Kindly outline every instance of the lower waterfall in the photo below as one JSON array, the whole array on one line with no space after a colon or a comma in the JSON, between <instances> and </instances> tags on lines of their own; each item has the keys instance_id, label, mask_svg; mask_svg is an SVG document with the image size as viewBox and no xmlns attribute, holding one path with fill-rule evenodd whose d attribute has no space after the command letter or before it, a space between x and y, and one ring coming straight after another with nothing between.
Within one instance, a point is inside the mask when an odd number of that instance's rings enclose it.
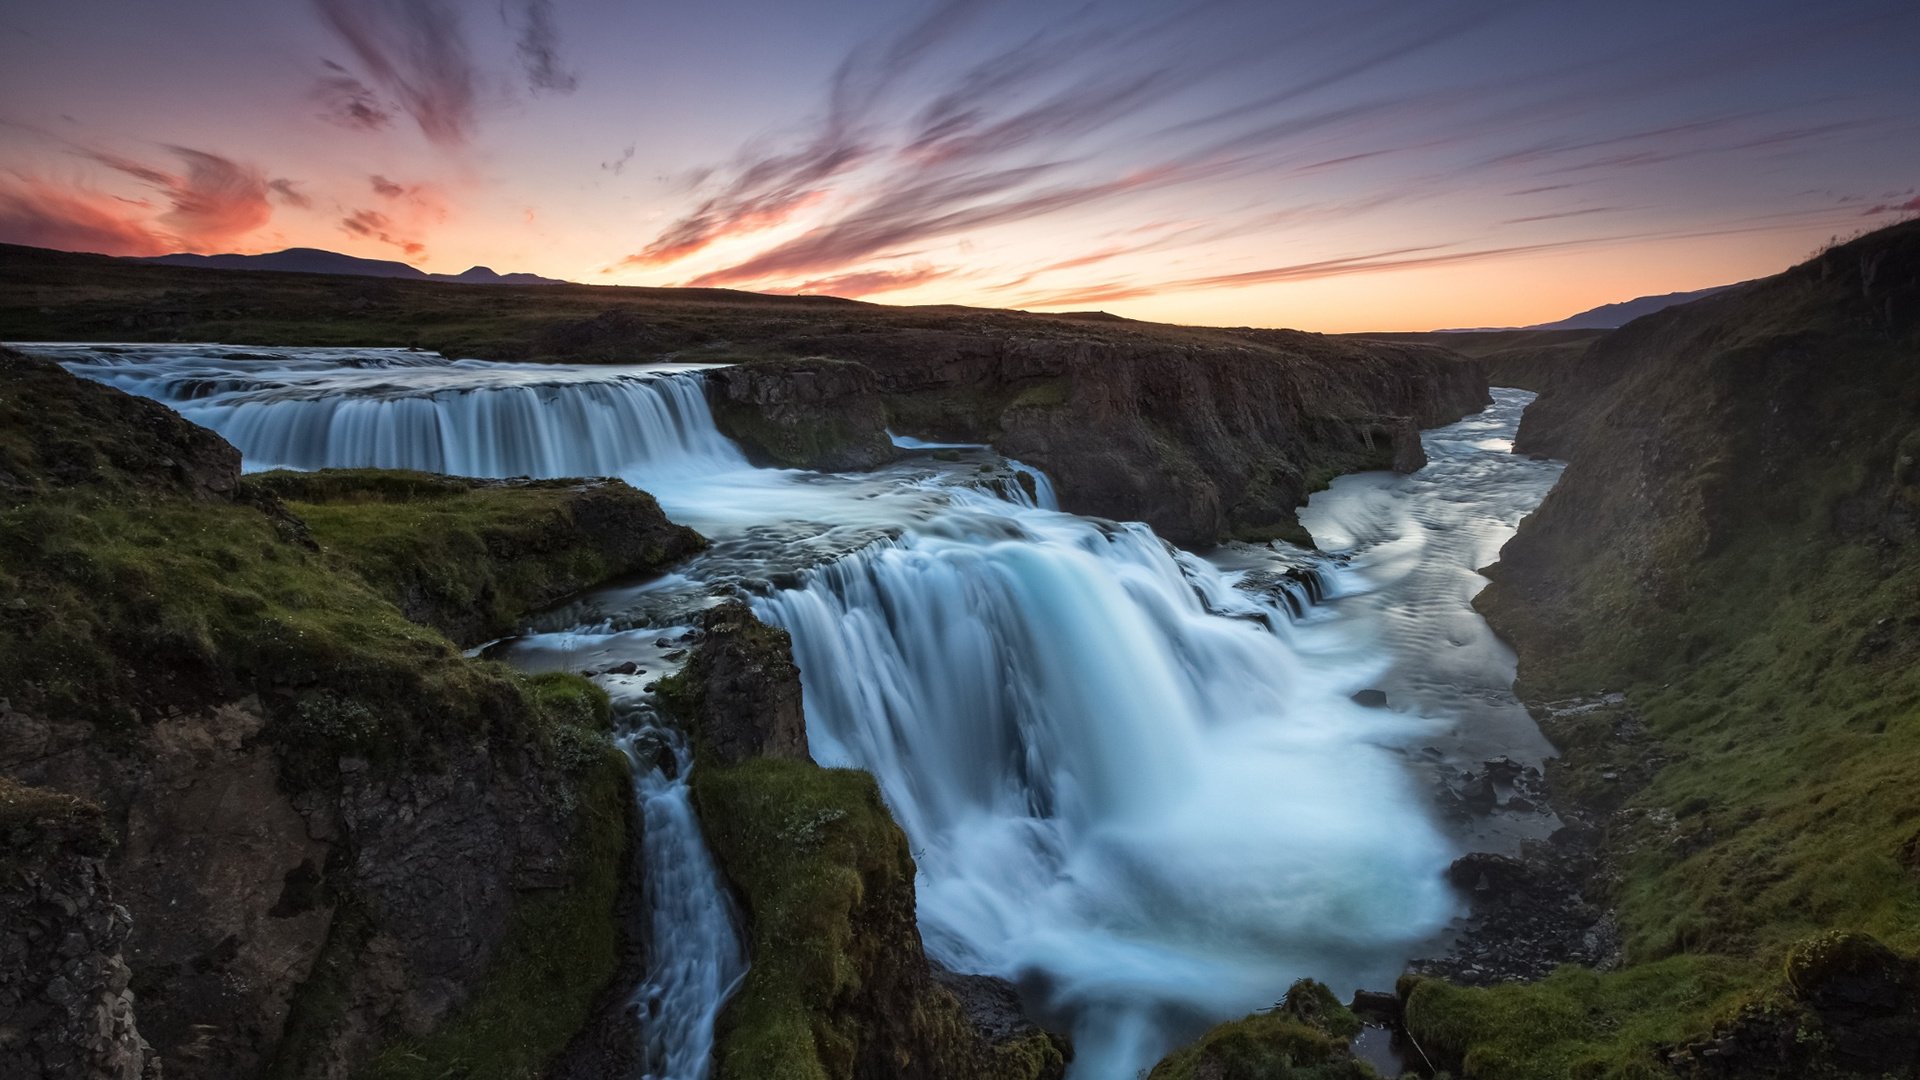
<instances>
[{"instance_id":1,"label":"lower waterfall","mask_svg":"<svg viewBox=\"0 0 1920 1080\"><path fill-rule=\"evenodd\" d=\"M620 739L634 769L643 840L641 854L645 899L650 915L647 971L630 1001L642 1019L645 1071L640 1080L696 1080L706 1074L718 1012L747 969L746 956L723 880L704 842L686 783L692 757L681 734L658 728L643 728Z\"/></svg>"},{"instance_id":2,"label":"lower waterfall","mask_svg":"<svg viewBox=\"0 0 1920 1080\"><path fill-rule=\"evenodd\" d=\"M80 373L165 402L237 443L249 468L383 465L491 476L619 475L654 493L669 514L711 536L713 547L661 581L606 591L569 625L521 640L510 660L596 669L649 644L719 589L745 591L762 617L791 631L804 686L809 737L819 762L872 771L914 850L921 926L930 954L952 969L1003 976L1076 1041L1075 1080L1128 1080L1210 1024L1273 1004L1294 977L1319 977L1340 994L1391 981L1458 911L1441 874L1458 844L1441 830L1409 751L1458 727L1473 704L1434 696L1430 708L1362 708L1352 693L1401 678L1422 641L1380 642L1371 625L1333 609L1369 590L1390 610L1394 584L1327 559L1301 583L1276 572L1310 556L1242 546L1204 559L1168 546L1145 527L1062 514L1044 476L983 449L895 440L910 452L901 463L858 476L754 468L712 425L698 375L684 366L610 367L476 364L397 350L243 350L203 345L38 348ZM741 942L685 796L685 747L654 734L636 769L656 941L666 941L637 996L654 1080L701 1080L723 997L745 968ZM1531 506L1551 479L1496 479L1499 506ZM1518 421L1518 396L1498 422Z\"/></svg>"}]
</instances>

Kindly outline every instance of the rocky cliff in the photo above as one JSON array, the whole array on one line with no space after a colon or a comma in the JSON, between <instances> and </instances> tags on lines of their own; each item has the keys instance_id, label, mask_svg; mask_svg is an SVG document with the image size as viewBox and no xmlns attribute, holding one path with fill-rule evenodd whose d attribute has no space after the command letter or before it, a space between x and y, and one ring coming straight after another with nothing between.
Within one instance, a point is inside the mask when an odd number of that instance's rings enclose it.
<instances>
[{"instance_id":1,"label":"rocky cliff","mask_svg":"<svg viewBox=\"0 0 1920 1080\"><path fill-rule=\"evenodd\" d=\"M1406 1023L1437 1061L1476 1077L1920 1075L1920 987L1911 957L1920 947L1920 838L1920 463L1920 223L1907 223L1835 247L1780 275L1637 321L1599 341L1577 364L1556 367L1520 429L1519 449L1567 459L1565 476L1505 549L1479 604L1520 653L1520 689L1564 755L1548 773L1556 793L1594 822L1601 870L1585 882L1589 899L1613 907L1626 943L1625 966L1605 975L1568 967L1539 983L1467 991L1424 979L1410 993Z\"/></svg>"},{"instance_id":2,"label":"rocky cliff","mask_svg":"<svg viewBox=\"0 0 1920 1080\"><path fill-rule=\"evenodd\" d=\"M1065 1067L1066 1044L1016 1015L1010 987L982 977L938 977L924 953L916 918L913 860L870 775L850 770L820 768L807 757L798 678L787 633L761 623L737 602L714 609L703 621L701 641L685 672L663 683L662 706L693 732L697 753L692 782L696 805L717 860L741 899L754 964L717 1025L716 1080L788 1077L812 1080L1057 1080Z\"/></svg>"},{"instance_id":3,"label":"rocky cliff","mask_svg":"<svg viewBox=\"0 0 1920 1080\"><path fill-rule=\"evenodd\" d=\"M1065 319L1044 327L963 326L852 333L821 332L793 341L832 359L760 361L718 371L712 376L717 418L725 431L775 463L820 468L865 467L891 454L885 428L923 438L984 443L1049 473L1068 511L1145 522L1176 543L1204 546L1230 536L1304 538L1294 514L1309 494L1341 473L1363 469L1413 470L1424 463L1417 430L1456 419L1488 403L1484 366L1430 346L1344 340L1287 331L1191 331L1181 338L1162 328L1116 320L1086 329Z\"/></svg>"},{"instance_id":4,"label":"rocky cliff","mask_svg":"<svg viewBox=\"0 0 1920 1080\"><path fill-rule=\"evenodd\" d=\"M163 408L12 353L0 353L0 664L0 777L41 790L34 806L91 805L33 833L0 821L8 845L0 891L11 958L0 1002L14 1007L0 1049L41 1063L97 1059L130 1076L157 1059L168 1077L521 1075L537 1069L580 1024L615 964L614 902L628 849L629 779L606 737L606 697L574 676L528 677L463 657L447 636L405 618L401 568L433 555L435 521L458 515L506 559L513 539L546 536L537 514L529 533L490 533L480 525L499 516L526 518L537 503L578 532L584 518L641 530L660 544L609 537L583 565L638 570L698 540L665 523L645 496L617 489L477 487L433 494L398 548L360 517L404 522L414 504L397 492L420 479L386 474L315 475L285 503L272 485L240 480L234 449ZM429 616L476 629L564 576L555 571L507 588L469 590L466 610L441 594ZM311 527L289 505L343 509Z\"/></svg>"}]
</instances>

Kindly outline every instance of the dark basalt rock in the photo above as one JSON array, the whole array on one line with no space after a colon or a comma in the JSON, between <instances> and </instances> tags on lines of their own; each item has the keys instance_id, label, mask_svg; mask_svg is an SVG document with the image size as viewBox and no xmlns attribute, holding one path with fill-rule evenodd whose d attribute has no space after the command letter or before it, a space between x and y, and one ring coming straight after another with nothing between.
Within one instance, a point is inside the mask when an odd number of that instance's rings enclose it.
<instances>
[{"instance_id":1,"label":"dark basalt rock","mask_svg":"<svg viewBox=\"0 0 1920 1080\"><path fill-rule=\"evenodd\" d=\"M1437 348L1328 338L1289 331L1211 330L1206 342L1175 346L1163 336L1061 335L1055 326L1048 335L1022 336L933 329L918 333L818 334L805 343L831 359L757 361L712 373L710 396L721 428L773 463L831 469L870 467L894 456L886 430L986 445L1047 472L1069 511L1122 520L1143 520L1174 543L1205 547L1231 534L1308 541L1294 515L1311 491L1339 473L1368 469L1414 470L1426 463L1418 428L1452 421L1488 402L1484 366Z\"/></svg>"},{"instance_id":2,"label":"dark basalt rock","mask_svg":"<svg viewBox=\"0 0 1920 1080\"><path fill-rule=\"evenodd\" d=\"M872 371L858 364L815 358L802 360L770 361L719 369L708 375L709 399L718 427L746 447L751 455L769 464L835 471L871 468L892 460L899 453L886 433L888 420Z\"/></svg>"},{"instance_id":3,"label":"dark basalt rock","mask_svg":"<svg viewBox=\"0 0 1920 1080\"><path fill-rule=\"evenodd\" d=\"M132 922L127 910L116 903L105 873L106 828L100 808L71 797L19 785L0 777L0 1076L57 1080L160 1080L160 1060L136 1026L134 994L129 989L133 976L122 954Z\"/></svg>"},{"instance_id":4,"label":"dark basalt rock","mask_svg":"<svg viewBox=\"0 0 1920 1080\"><path fill-rule=\"evenodd\" d=\"M1387 708L1389 703L1388 698L1385 692L1377 689L1364 689L1351 694L1351 700L1364 707L1375 708Z\"/></svg>"},{"instance_id":5,"label":"dark basalt rock","mask_svg":"<svg viewBox=\"0 0 1920 1080\"><path fill-rule=\"evenodd\" d=\"M667 695L677 699L675 710L695 733L701 760L724 766L762 757L810 761L798 670L792 659L791 640L786 631L760 622L745 605L735 600L709 610L699 622L701 640L682 676L668 682Z\"/></svg>"}]
</instances>

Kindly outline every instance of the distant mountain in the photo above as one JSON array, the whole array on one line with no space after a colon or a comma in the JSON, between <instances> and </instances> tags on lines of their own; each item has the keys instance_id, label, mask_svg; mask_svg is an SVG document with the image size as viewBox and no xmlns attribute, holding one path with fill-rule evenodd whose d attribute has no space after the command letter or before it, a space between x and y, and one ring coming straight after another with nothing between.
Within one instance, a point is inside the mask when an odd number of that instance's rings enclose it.
<instances>
[{"instance_id":1,"label":"distant mountain","mask_svg":"<svg viewBox=\"0 0 1920 1080\"><path fill-rule=\"evenodd\" d=\"M562 280L526 273L500 274L487 267L475 266L459 274L429 274L403 262L360 258L320 249L291 248L282 251L255 255L231 254L205 255L182 253L143 258L136 261L201 268L350 275L494 285L568 284Z\"/></svg>"},{"instance_id":2,"label":"distant mountain","mask_svg":"<svg viewBox=\"0 0 1920 1080\"><path fill-rule=\"evenodd\" d=\"M1667 308L1691 302L1737 287L1737 283L1692 291L1641 297L1622 302L1599 306L1558 321L1519 328L1531 330L1564 330L1613 329L1639 318Z\"/></svg>"}]
</instances>

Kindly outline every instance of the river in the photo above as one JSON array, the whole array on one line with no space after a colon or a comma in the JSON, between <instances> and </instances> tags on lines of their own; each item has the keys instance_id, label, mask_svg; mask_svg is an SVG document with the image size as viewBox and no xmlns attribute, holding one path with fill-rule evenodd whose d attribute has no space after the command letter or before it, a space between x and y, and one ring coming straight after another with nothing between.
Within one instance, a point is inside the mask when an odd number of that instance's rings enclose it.
<instances>
[{"instance_id":1,"label":"river","mask_svg":"<svg viewBox=\"0 0 1920 1080\"><path fill-rule=\"evenodd\" d=\"M1390 985L1408 959L1442 940L1461 908L1441 875L1457 855L1546 830L1544 814L1455 821L1437 812L1434 786L1493 753L1534 765L1550 750L1511 695L1513 659L1469 606L1483 566L1552 484L1558 467L1513 456L1510 442L1529 394L1497 390L1493 409L1425 435L1431 463L1417 474L1341 477L1301 514L1325 555L1282 546L1228 545L1203 557L1167 546L1145 527L1063 514L1044 478L985 449L901 442L903 460L872 473L843 475L756 468L714 428L693 368L485 364L402 350L137 346L30 346L81 374L164 402L236 443L249 469L373 465L495 476L619 475L654 494L670 515L710 536L713 547L667 575L599 590L541 618L491 651L527 668L595 671L627 721L644 821L655 938L653 969L642 986L650 1078L696 1080L704 1073L714 1016L745 965L734 915L685 798L685 749L651 725L646 688L674 664L692 614L721 595L740 595L793 636L815 759L872 771L915 852L920 922L929 953L950 968L1010 978L1040 1015L1074 1037L1074 1080L1127 1080L1209 1024L1272 1004L1296 976L1315 976L1341 993ZM1355 702L1361 690L1384 691L1385 708Z\"/></svg>"}]
</instances>

